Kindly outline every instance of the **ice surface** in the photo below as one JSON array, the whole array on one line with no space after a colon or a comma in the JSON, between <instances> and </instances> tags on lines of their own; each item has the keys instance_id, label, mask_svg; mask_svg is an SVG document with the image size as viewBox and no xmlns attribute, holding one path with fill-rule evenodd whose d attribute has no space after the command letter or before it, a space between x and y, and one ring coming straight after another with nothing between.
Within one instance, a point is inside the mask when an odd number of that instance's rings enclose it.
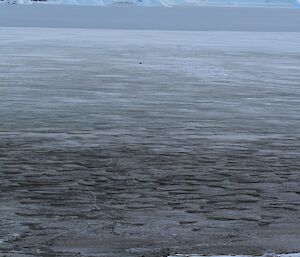
<instances>
[{"instance_id":1,"label":"ice surface","mask_svg":"<svg viewBox=\"0 0 300 257\"><path fill-rule=\"evenodd\" d=\"M280 8L228 7L190 7L186 6L170 8L160 7L142 8L135 6L108 6L104 7L98 6L48 5L40 4L42 5L0 5L0 27L41 27L64 28L90 28L144 30L166 30L201 31L259 31L266 32L270 31L293 32L300 32L300 8Z\"/></svg>"},{"instance_id":2,"label":"ice surface","mask_svg":"<svg viewBox=\"0 0 300 257\"><path fill-rule=\"evenodd\" d=\"M256 257L258 256L242 255L215 255L207 256L195 254L175 254L177 255L172 255L168 257ZM292 253L278 254L271 252L269 254L269 252L265 254L258 257L267 257L265 256L272 257L270 256L277 257L300 257L300 253Z\"/></svg>"},{"instance_id":3,"label":"ice surface","mask_svg":"<svg viewBox=\"0 0 300 257\"><path fill-rule=\"evenodd\" d=\"M233 254L258 255L269 249L279 252L300 252L300 172L300 75L299 71L300 49L300 33L220 32L187 32L155 31L25 28L0 28L0 243L1 254L10 256L109 257L163 256L177 252L210 254Z\"/></svg>"}]
</instances>

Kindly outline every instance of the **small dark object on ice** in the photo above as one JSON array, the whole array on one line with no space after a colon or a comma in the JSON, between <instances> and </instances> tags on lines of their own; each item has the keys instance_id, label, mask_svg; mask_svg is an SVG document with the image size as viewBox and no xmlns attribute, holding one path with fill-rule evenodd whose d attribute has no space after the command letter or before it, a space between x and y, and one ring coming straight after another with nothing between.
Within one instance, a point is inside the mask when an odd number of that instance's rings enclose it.
<instances>
[{"instance_id":1,"label":"small dark object on ice","mask_svg":"<svg viewBox=\"0 0 300 257\"><path fill-rule=\"evenodd\" d=\"M139 62L139 64L142 64L142 62Z\"/></svg>"}]
</instances>

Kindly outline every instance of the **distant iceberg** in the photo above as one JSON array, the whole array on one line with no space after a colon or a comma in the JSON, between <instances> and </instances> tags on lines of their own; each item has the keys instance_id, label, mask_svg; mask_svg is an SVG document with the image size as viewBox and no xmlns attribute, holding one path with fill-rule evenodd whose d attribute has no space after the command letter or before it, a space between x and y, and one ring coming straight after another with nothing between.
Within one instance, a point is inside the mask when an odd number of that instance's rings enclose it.
<instances>
[{"instance_id":1,"label":"distant iceberg","mask_svg":"<svg viewBox=\"0 0 300 257\"><path fill-rule=\"evenodd\" d=\"M300 7L300 0L0 0L0 2L4 2L12 4L25 4L40 3L59 4L82 5L98 5L102 6L111 5L126 5L149 6L192 6L241 6L251 6L274 7Z\"/></svg>"}]
</instances>

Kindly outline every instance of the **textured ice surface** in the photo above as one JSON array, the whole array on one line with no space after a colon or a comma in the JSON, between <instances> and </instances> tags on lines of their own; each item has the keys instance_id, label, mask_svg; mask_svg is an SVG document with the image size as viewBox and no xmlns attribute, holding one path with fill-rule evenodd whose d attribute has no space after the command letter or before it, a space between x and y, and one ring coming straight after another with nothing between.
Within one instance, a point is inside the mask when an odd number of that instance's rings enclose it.
<instances>
[{"instance_id":1,"label":"textured ice surface","mask_svg":"<svg viewBox=\"0 0 300 257\"><path fill-rule=\"evenodd\" d=\"M66 256L103 257L147 256L156 257L177 252L209 254L262 254L267 248L279 252L300 252L300 101L300 33L214 32L127 31L109 30L0 28L0 241L0 255L16 257Z\"/></svg>"},{"instance_id":2,"label":"textured ice surface","mask_svg":"<svg viewBox=\"0 0 300 257\"><path fill-rule=\"evenodd\" d=\"M270 252L263 255L260 257L300 257L300 253L296 253L278 254ZM176 254L168 257L207 257L209 256L206 256L198 254ZM254 257L255 256L245 255L212 255L208 257ZM257 255L256 257L258 257Z\"/></svg>"}]
</instances>

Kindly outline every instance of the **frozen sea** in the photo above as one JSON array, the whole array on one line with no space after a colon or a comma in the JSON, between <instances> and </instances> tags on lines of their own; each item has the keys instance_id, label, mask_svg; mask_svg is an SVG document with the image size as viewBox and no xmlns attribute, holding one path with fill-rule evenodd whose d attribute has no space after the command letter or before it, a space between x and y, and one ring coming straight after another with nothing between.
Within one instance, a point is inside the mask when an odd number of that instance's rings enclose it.
<instances>
[{"instance_id":1,"label":"frozen sea","mask_svg":"<svg viewBox=\"0 0 300 257\"><path fill-rule=\"evenodd\" d=\"M126 5L122 6L86 6L46 4L18 5L0 4L0 27L37 27L60 28L85 28L139 30L159 30L192 31L240 31L283 32L300 32L300 8L268 8L232 6L228 7L221 6L217 7L211 6L181 6L169 8L163 7L142 7Z\"/></svg>"},{"instance_id":2,"label":"frozen sea","mask_svg":"<svg viewBox=\"0 0 300 257\"><path fill-rule=\"evenodd\" d=\"M278 252L300 252L300 32L202 32L28 28L0 28L0 254L11 257L56 256L66 257L81 256L113 257L144 256L155 257L179 252L209 254L261 254L268 249Z\"/></svg>"}]
</instances>

